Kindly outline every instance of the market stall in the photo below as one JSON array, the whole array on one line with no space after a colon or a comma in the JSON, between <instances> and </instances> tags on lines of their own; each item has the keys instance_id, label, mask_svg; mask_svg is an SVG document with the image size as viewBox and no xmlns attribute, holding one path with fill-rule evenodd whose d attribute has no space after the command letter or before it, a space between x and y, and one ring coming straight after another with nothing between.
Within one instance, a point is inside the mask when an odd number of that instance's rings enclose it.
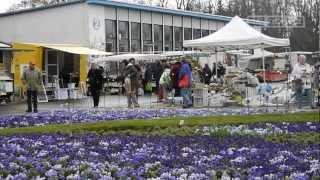
<instances>
[{"instance_id":1,"label":"market stall","mask_svg":"<svg viewBox=\"0 0 320 180\"><path fill-rule=\"evenodd\" d=\"M35 60L36 68L40 69L43 73L44 85L42 94L50 100L77 99L85 97L86 82L88 59L88 55L93 55L100 56L111 55L111 53L105 52L79 45L69 44L55 44L33 43L13 43L13 49L23 48L32 50L32 52L23 52L14 54L13 60L14 74L15 86L19 87L23 90L23 85L20 79L22 74L23 74L24 68L28 67L28 64L31 59Z\"/></svg>"},{"instance_id":2,"label":"market stall","mask_svg":"<svg viewBox=\"0 0 320 180\"><path fill-rule=\"evenodd\" d=\"M266 76L265 69L266 71L265 63L265 59L264 48L273 47L281 47L290 45L289 39L284 39L274 38L263 34L247 24L244 20L237 16L236 16L226 25L220 29L216 32L208 36L201 38L193 40L185 41L184 43L184 47L191 47L198 48L215 52L232 50L247 49L255 49L260 48L262 52L262 69L264 82Z\"/></svg>"},{"instance_id":3,"label":"market stall","mask_svg":"<svg viewBox=\"0 0 320 180\"><path fill-rule=\"evenodd\" d=\"M4 102L6 103L10 101L13 94L13 80L9 70L11 62L11 57L9 51L11 48L10 46L6 44L0 43L0 103Z\"/></svg>"}]
</instances>

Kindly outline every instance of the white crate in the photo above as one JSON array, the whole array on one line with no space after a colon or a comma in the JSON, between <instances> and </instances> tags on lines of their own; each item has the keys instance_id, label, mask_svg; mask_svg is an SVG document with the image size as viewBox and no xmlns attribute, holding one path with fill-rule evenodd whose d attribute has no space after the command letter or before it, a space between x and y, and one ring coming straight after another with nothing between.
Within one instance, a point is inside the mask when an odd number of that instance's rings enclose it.
<instances>
[{"instance_id":1,"label":"white crate","mask_svg":"<svg viewBox=\"0 0 320 180\"><path fill-rule=\"evenodd\" d=\"M204 99L208 98L209 93L208 95L208 89L206 88L194 88L193 91L193 97L198 98L202 98Z\"/></svg>"},{"instance_id":2,"label":"white crate","mask_svg":"<svg viewBox=\"0 0 320 180\"><path fill-rule=\"evenodd\" d=\"M193 106L196 107L203 107L208 106L208 98L198 98L194 97L193 100Z\"/></svg>"}]
</instances>

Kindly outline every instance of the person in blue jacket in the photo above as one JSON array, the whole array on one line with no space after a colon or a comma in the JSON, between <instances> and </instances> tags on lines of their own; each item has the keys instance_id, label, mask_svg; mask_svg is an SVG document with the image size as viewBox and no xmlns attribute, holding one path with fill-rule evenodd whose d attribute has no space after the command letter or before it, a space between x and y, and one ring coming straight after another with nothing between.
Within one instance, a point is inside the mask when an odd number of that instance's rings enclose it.
<instances>
[{"instance_id":1,"label":"person in blue jacket","mask_svg":"<svg viewBox=\"0 0 320 180\"><path fill-rule=\"evenodd\" d=\"M181 96L183 97L183 108L188 108L192 106L191 92L192 80L192 73L190 65L183 57L182 61L182 65L179 72L179 84Z\"/></svg>"}]
</instances>

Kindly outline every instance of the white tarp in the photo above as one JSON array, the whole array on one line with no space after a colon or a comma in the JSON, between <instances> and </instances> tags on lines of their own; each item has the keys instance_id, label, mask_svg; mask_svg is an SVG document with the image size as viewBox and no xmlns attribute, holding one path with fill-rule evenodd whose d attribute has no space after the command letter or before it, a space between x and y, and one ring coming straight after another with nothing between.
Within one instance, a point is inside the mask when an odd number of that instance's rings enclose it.
<instances>
[{"instance_id":1,"label":"white tarp","mask_svg":"<svg viewBox=\"0 0 320 180\"><path fill-rule=\"evenodd\" d=\"M245 60L258 59L262 59L264 57L273 57L275 54L269 51L263 50L263 51L260 49L255 49L254 52L254 54L249 56L242 57L240 60Z\"/></svg>"},{"instance_id":2,"label":"white tarp","mask_svg":"<svg viewBox=\"0 0 320 180\"><path fill-rule=\"evenodd\" d=\"M263 34L252 27L245 22L239 17L235 16L227 25L220 29L216 32L205 37L198 39L186 41L183 43L184 47L195 47L205 49L215 49L215 48L224 50L239 49L251 49L271 47L278 46L289 46L290 44L289 39L284 39L274 38Z\"/></svg>"},{"instance_id":3,"label":"white tarp","mask_svg":"<svg viewBox=\"0 0 320 180\"><path fill-rule=\"evenodd\" d=\"M159 54L136 54L132 53L134 54L125 54L117 55L107 56L99 58L92 62L95 63L102 63L110 61L116 62L120 62L124 60L128 60L132 58L133 58L137 61L146 61L159 60L164 58Z\"/></svg>"},{"instance_id":4,"label":"white tarp","mask_svg":"<svg viewBox=\"0 0 320 180\"><path fill-rule=\"evenodd\" d=\"M178 56L195 55L207 55L210 53L207 53L199 51L168 51L160 54L141 54L133 53L116 55L101 57L94 60L93 63L101 63L109 61L117 61L128 60L132 58L136 60L137 61L150 61L166 59L168 57Z\"/></svg>"},{"instance_id":5,"label":"white tarp","mask_svg":"<svg viewBox=\"0 0 320 180\"><path fill-rule=\"evenodd\" d=\"M210 53L207 53L199 51L167 51L162 53L161 52L161 56L167 57L176 56L180 56L195 55L207 55Z\"/></svg>"},{"instance_id":6,"label":"white tarp","mask_svg":"<svg viewBox=\"0 0 320 180\"><path fill-rule=\"evenodd\" d=\"M6 44L0 43L0 48L10 48L10 46Z\"/></svg>"},{"instance_id":7,"label":"white tarp","mask_svg":"<svg viewBox=\"0 0 320 180\"><path fill-rule=\"evenodd\" d=\"M93 49L86 47L78 45L68 44L52 44L34 43L21 43L24 44L36 46L39 46L48 48L53 49L70 53L75 54L92 55L110 55L113 53L101 51L99 50Z\"/></svg>"}]
</instances>

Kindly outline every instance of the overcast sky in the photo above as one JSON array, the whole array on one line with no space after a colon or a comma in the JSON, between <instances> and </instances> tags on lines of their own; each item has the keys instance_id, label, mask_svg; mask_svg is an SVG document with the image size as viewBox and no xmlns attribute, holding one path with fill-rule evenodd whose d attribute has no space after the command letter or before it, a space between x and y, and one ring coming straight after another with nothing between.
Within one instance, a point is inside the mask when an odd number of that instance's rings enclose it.
<instances>
[{"instance_id":1,"label":"overcast sky","mask_svg":"<svg viewBox=\"0 0 320 180\"><path fill-rule=\"evenodd\" d=\"M16 4L22 1L20 0L0 0L0 13L6 12L13 4ZM168 6L170 7L174 6L174 0L169 0L169 2ZM118 0L117 1L131 2L134 0Z\"/></svg>"},{"instance_id":2,"label":"overcast sky","mask_svg":"<svg viewBox=\"0 0 320 180\"><path fill-rule=\"evenodd\" d=\"M2 13L8 10L11 6L12 5L20 2L22 0L0 0L0 13Z\"/></svg>"}]
</instances>

